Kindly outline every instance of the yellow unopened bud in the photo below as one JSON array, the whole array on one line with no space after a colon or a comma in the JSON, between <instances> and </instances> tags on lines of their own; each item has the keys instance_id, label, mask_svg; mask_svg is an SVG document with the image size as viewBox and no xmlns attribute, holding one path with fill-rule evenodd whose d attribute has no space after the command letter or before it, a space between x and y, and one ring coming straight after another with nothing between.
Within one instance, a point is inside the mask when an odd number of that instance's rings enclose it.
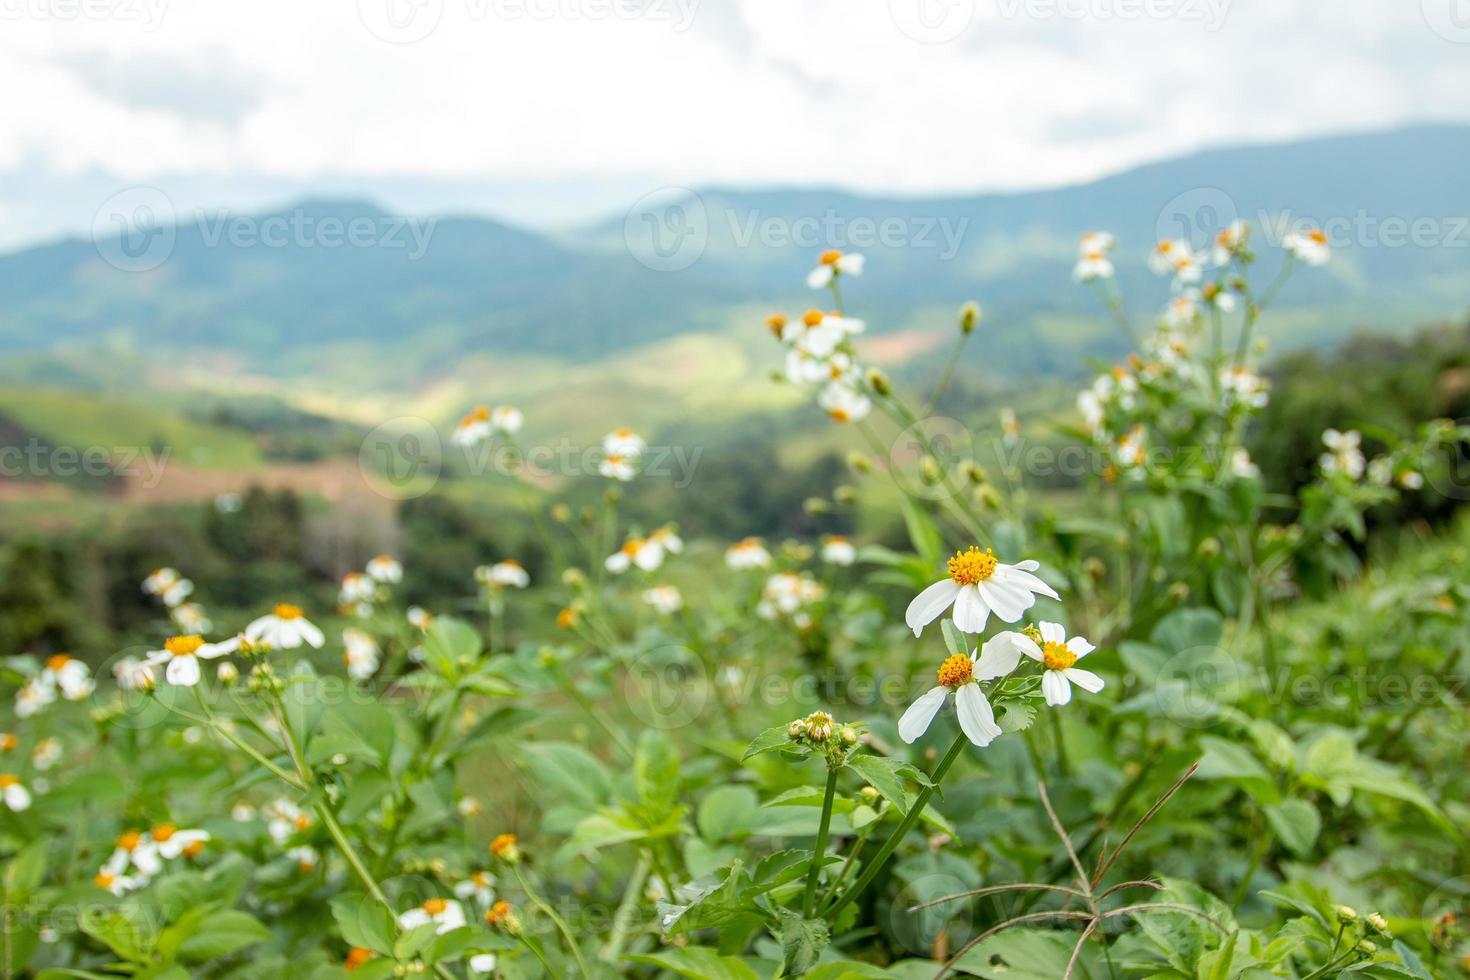
<instances>
[{"instance_id":1,"label":"yellow unopened bud","mask_svg":"<svg viewBox=\"0 0 1470 980\"><path fill-rule=\"evenodd\" d=\"M838 503L846 505L851 505L857 501L857 492L855 488L849 485L839 485L833 489L833 499Z\"/></svg>"},{"instance_id":2,"label":"yellow unopened bud","mask_svg":"<svg viewBox=\"0 0 1470 980\"><path fill-rule=\"evenodd\" d=\"M1337 915L1340 920L1351 923L1356 921L1358 917L1357 911L1351 907L1344 905L1337 907Z\"/></svg>"},{"instance_id":3,"label":"yellow unopened bud","mask_svg":"<svg viewBox=\"0 0 1470 980\"><path fill-rule=\"evenodd\" d=\"M1387 920L1382 914L1375 912L1367 916L1367 922L1375 931L1386 936L1391 936L1391 934Z\"/></svg>"},{"instance_id":4,"label":"yellow unopened bud","mask_svg":"<svg viewBox=\"0 0 1470 980\"><path fill-rule=\"evenodd\" d=\"M981 318L981 310L977 303L971 301L964 304L961 310L960 326L963 334L967 335L973 332Z\"/></svg>"},{"instance_id":5,"label":"yellow unopened bud","mask_svg":"<svg viewBox=\"0 0 1470 980\"><path fill-rule=\"evenodd\" d=\"M848 453L846 461L848 466L857 473L864 474L868 474L872 472L872 463L870 459L866 454L855 450Z\"/></svg>"},{"instance_id":6,"label":"yellow unopened bud","mask_svg":"<svg viewBox=\"0 0 1470 980\"><path fill-rule=\"evenodd\" d=\"M585 573L579 568L573 566L567 568L562 572L561 577L562 583L566 586L572 588L580 588L586 584L587 579Z\"/></svg>"},{"instance_id":7,"label":"yellow unopened bud","mask_svg":"<svg viewBox=\"0 0 1470 980\"><path fill-rule=\"evenodd\" d=\"M803 508L805 512L812 514L821 514L828 513L831 508L829 502L819 497L809 497L803 503Z\"/></svg>"},{"instance_id":8,"label":"yellow unopened bud","mask_svg":"<svg viewBox=\"0 0 1470 980\"><path fill-rule=\"evenodd\" d=\"M1170 585L1167 594L1171 601L1176 602L1182 602L1187 599L1191 591L1189 585L1183 582L1176 582Z\"/></svg>"},{"instance_id":9,"label":"yellow unopened bud","mask_svg":"<svg viewBox=\"0 0 1470 980\"><path fill-rule=\"evenodd\" d=\"M1207 537L1201 541L1198 547L1198 554L1204 558L1212 558L1218 555L1222 549L1219 540L1213 537Z\"/></svg>"},{"instance_id":10,"label":"yellow unopened bud","mask_svg":"<svg viewBox=\"0 0 1470 980\"><path fill-rule=\"evenodd\" d=\"M788 738L795 740L801 740L805 735L806 729L803 720L794 720L788 724L787 729Z\"/></svg>"},{"instance_id":11,"label":"yellow unopened bud","mask_svg":"<svg viewBox=\"0 0 1470 980\"><path fill-rule=\"evenodd\" d=\"M931 455L926 454L920 459L920 475L927 484L934 485L942 481L943 477L943 471L937 459Z\"/></svg>"},{"instance_id":12,"label":"yellow unopened bud","mask_svg":"<svg viewBox=\"0 0 1470 980\"><path fill-rule=\"evenodd\" d=\"M881 396L885 396L891 393L891 384L887 374L877 368L869 368L866 374L867 382L874 392Z\"/></svg>"}]
</instances>

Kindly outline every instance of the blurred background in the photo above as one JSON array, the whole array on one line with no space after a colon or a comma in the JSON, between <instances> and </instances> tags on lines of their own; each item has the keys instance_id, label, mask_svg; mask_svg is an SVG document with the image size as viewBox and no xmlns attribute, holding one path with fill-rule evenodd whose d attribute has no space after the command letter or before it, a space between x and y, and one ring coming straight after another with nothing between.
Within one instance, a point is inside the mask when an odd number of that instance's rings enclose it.
<instances>
[{"instance_id":1,"label":"blurred background","mask_svg":"<svg viewBox=\"0 0 1470 980\"><path fill-rule=\"evenodd\" d=\"M940 369L968 299L983 305L982 328L936 414L1002 464L1026 465L1000 436L1000 412L1015 411L1026 445L1061 442L1082 380L1130 349L1087 290L1069 283L1082 232L1115 232L1119 282L1140 316L1164 308L1169 287L1145 267L1154 240L1183 237L1202 249L1233 218L1251 221L1269 275L1286 233L1311 225L1328 231L1334 262L1289 284L1265 324L1274 401L1250 448L1275 487L1306 480L1326 426L1406 431L1420 419L1470 416L1470 5L1463 0L1294 0L751 0L376 0L230 5L182 0L0 0L0 273L0 652L101 651L155 615L137 582L165 563L192 577L213 610L244 610L303 593L330 607L340 575L385 550L415 566L406 600L473 593L472 568L511 555L537 566L523 505L544 493L589 505L603 489L584 459L615 424L642 432L658 454L628 504L647 524L677 521L688 537L788 536L845 531L884 541L893 507L835 517L802 506L843 480L847 449L872 449L770 375L781 359L764 319L814 305L803 275L826 248L866 254L867 273L845 285L848 309L868 322L863 355L902 383ZM449 442L455 421L477 404L516 404L527 416L519 442L542 462L530 475ZM1063 500L1083 476L1048 470L1023 476ZM1397 522L1442 519L1442 504L1390 515Z\"/></svg>"}]
</instances>

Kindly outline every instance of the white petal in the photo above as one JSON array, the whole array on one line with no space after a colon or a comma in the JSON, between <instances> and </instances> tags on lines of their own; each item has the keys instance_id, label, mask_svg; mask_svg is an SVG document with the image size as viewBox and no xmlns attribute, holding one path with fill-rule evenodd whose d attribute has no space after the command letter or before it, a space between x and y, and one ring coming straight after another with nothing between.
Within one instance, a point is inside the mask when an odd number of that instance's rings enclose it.
<instances>
[{"instance_id":1,"label":"white petal","mask_svg":"<svg viewBox=\"0 0 1470 980\"><path fill-rule=\"evenodd\" d=\"M805 283L812 289L819 289L825 287L831 280L833 276L833 271L831 266L822 263L810 272Z\"/></svg>"},{"instance_id":2,"label":"white petal","mask_svg":"<svg viewBox=\"0 0 1470 980\"><path fill-rule=\"evenodd\" d=\"M1053 599L1060 599L1058 595L1048 584L1023 566L1030 566L1034 567L1038 564L1032 560L1013 566L999 565L994 578L1039 594L1047 596Z\"/></svg>"},{"instance_id":3,"label":"white petal","mask_svg":"<svg viewBox=\"0 0 1470 980\"><path fill-rule=\"evenodd\" d=\"M605 559L605 566L607 570L616 574L624 571L630 566L630 560L625 552L619 551Z\"/></svg>"},{"instance_id":4,"label":"white petal","mask_svg":"<svg viewBox=\"0 0 1470 980\"><path fill-rule=\"evenodd\" d=\"M961 586L954 603L953 617L955 626L965 633L977 634L983 631L991 610L975 585Z\"/></svg>"},{"instance_id":5,"label":"white petal","mask_svg":"<svg viewBox=\"0 0 1470 980\"><path fill-rule=\"evenodd\" d=\"M303 619L299 621L298 633L311 647L319 649L324 645L324 636L321 630L309 621Z\"/></svg>"},{"instance_id":6,"label":"white petal","mask_svg":"<svg viewBox=\"0 0 1470 980\"><path fill-rule=\"evenodd\" d=\"M1103 679L1093 672L1083 669L1073 667L1061 672L1066 679L1089 693L1097 693L1103 689L1104 685Z\"/></svg>"},{"instance_id":7,"label":"white petal","mask_svg":"<svg viewBox=\"0 0 1470 980\"><path fill-rule=\"evenodd\" d=\"M1009 588L994 579L978 583L977 588L991 610L1004 621L1013 623L1019 620L1027 609L1034 603L1034 598L1028 593Z\"/></svg>"},{"instance_id":8,"label":"white petal","mask_svg":"<svg viewBox=\"0 0 1470 980\"><path fill-rule=\"evenodd\" d=\"M840 257L836 262L837 269L846 275L858 276L862 274L865 262L863 254L849 253Z\"/></svg>"},{"instance_id":9,"label":"white petal","mask_svg":"<svg viewBox=\"0 0 1470 980\"><path fill-rule=\"evenodd\" d=\"M1042 688L1048 705L1057 706L1064 705L1069 702L1071 693L1069 684L1061 672L1053 670L1046 670L1043 675Z\"/></svg>"},{"instance_id":10,"label":"white petal","mask_svg":"<svg viewBox=\"0 0 1470 980\"><path fill-rule=\"evenodd\" d=\"M970 741L978 747L985 747L1003 732L995 723L993 709L977 685L973 683L968 683L961 686L956 693L956 707L961 729Z\"/></svg>"},{"instance_id":11,"label":"white petal","mask_svg":"<svg viewBox=\"0 0 1470 980\"><path fill-rule=\"evenodd\" d=\"M275 619L274 615L267 615L258 618L247 625L245 631L246 638L253 642L259 641L271 626Z\"/></svg>"},{"instance_id":12,"label":"white petal","mask_svg":"<svg viewBox=\"0 0 1470 980\"><path fill-rule=\"evenodd\" d=\"M13 811L19 812L28 809L31 804L31 797L29 791L23 786L19 784L14 784L4 789L4 800L7 807Z\"/></svg>"},{"instance_id":13,"label":"white petal","mask_svg":"<svg viewBox=\"0 0 1470 980\"><path fill-rule=\"evenodd\" d=\"M165 676L168 683L180 686L195 686L200 680L200 669L198 659L192 655L172 657L166 669Z\"/></svg>"},{"instance_id":14,"label":"white petal","mask_svg":"<svg viewBox=\"0 0 1470 980\"><path fill-rule=\"evenodd\" d=\"M899 734L904 742L911 743L924 734L945 700L947 689L942 686L935 686L913 702L900 719L898 725Z\"/></svg>"},{"instance_id":15,"label":"white petal","mask_svg":"<svg viewBox=\"0 0 1470 980\"><path fill-rule=\"evenodd\" d=\"M913 599L906 610L905 621L916 637L920 635L924 626L936 619L955 602L961 587L951 579L946 578L926 588Z\"/></svg>"},{"instance_id":16,"label":"white petal","mask_svg":"<svg viewBox=\"0 0 1470 980\"><path fill-rule=\"evenodd\" d=\"M1053 643L1064 643L1066 639L1065 629L1060 625L1050 622L1040 622L1039 629L1044 642Z\"/></svg>"},{"instance_id":17,"label":"white petal","mask_svg":"<svg viewBox=\"0 0 1470 980\"><path fill-rule=\"evenodd\" d=\"M400 915L398 920L401 928L406 931L419 927L431 921L429 914L423 908L414 908L406 911Z\"/></svg>"},{"instance_id":18,"label":"white petal","mask_svg":"<svg viewBox=\"0 0 1470 980\"><path fill-rule=\"evenodd\" d=\"M1023 647L1015 642L1016 638L1030 642L1024 635L1012 632L1003 632L988 640L981 649L974 666L973 676L978 681L990 680L1007 675L1018 666Z\"/></svg>"},{"instance_id":19,"label":"white petal","mask_svg":"<svg viewBox=\"0 0 1470 980\"><path fill-rule=\"evenodd\" d=\"M1096 648L1092 643L1085 638L1079 636L1068 640L1066 644L1069 651L1076 655L1079 659L1094 651Z\"/></svg>"}]
</instances>

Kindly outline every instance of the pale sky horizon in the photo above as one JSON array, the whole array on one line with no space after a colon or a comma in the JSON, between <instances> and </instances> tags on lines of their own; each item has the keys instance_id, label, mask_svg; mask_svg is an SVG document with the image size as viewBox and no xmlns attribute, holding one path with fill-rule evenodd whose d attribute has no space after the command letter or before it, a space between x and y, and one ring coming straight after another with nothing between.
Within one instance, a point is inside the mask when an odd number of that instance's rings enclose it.
<instances>
[{"instance_id":1,"label":"pale sky horizon","mask_svg":"<svg viewBox=\"0 0 1470 980\"><path fill-rule=\"evenodd\" d=\"M1470 57L1470 0L1348 0L1330 5L1308 0L469 0L260 0L246 7L195 0L0 0L0 87L23 95L0 101L0 189L0 245L33 237L49 197L183 175L214 188L200 193L252 200L247 188L314 187L413 178L547 188L541 206L554 223L559 204L569 217L645 185L832 186L859 192L905 194L1018 190L1075 183L1209 146L1278 141L1470 117Z\"/></svg>"}]
</instances>

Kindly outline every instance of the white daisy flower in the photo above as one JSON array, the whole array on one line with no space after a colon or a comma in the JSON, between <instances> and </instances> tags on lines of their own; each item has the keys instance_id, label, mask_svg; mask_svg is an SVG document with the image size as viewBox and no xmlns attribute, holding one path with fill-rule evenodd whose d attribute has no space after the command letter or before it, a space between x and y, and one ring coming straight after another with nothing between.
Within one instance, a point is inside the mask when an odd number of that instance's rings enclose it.
<instances>
[{"instance_id":1,"label":"white daisy flower","mask_svg":"<svg viewBox=\"0 0 1470 980\"><path fill-rule=\"evenodd\" d=\"M778 613L790 615L797 612L802 606L821 600L825 594L825 588L807 573L780 572L770 577L763 588L762 600L769 618L771 614Z\"/></svg>"},{"instance_id":2,"label":"white daisy flower","mask_svg":"<svg viewBox=\"0 0 1470 980\"><path fill-rule=\"evenodd\" d=\"M823 561L833 565L848 566L852 565L856 557L856 550L847 537L840 535L827 535L823 540L820 554Z\"/></svg>"},{"instance_id":3,"label":"white daisy flower","mask_svg":"<svg viewBox=\"0 0 1470 980\"><path fill-rule=\"evenodd\" d=\"M367 680L378 670L380 663L380 650L377 641L365 631L350 626L341 632L344 646L344 665L349 676L356 680Z\"/></svg>"},{"instance_id":4,"label":"white daisy flower","mask_svg":"<svg viewBox=\"0 0 1470 980\"><path fill-rule=\"evenodd\" d=\"M979 686L979 681L992 680L1010 673L1019 662L1019 653L1007 645L996 644L991 640L977 656L953 655L942 662L937 672L937 684L913 702L899 719L898 730L903 741L911 744L926 732L950 692L954 691L957 716L963 733L976 746L985 747L1003 732L995 722L993 709Z\"/></svg>"},{"instance_id":5,"label":"white daisy flower","mask_svg":"<svg viewBox=\"0 0 1470 980\"><path fill-rule=\"evenodd\" d=\"M32 764L35 769L43 772L50 769L61 760L63 754L61 742L56 737L47 737L37 743L32 752Z\"/></svg>"},{"instance_id":6,"label":"white daisy flower","mask_svg":"<svg viewBox=\"0 0 1470 980\"><path fill-rule=\"evenodd\" d=\"M610 456L615 455L626 457L635 457L641 455L647 448L646 441L632 430L625 427L621 427L609 433L603 439L603 451Z\"/></svg>"},{"instance_id":7,"label":"white daisy flower","mask_svg":"<svg viewBox=\"0 0 1470 980\"><path fill-rule=\"evenodd\" d=\"M490 421L493 428L513 436L523 427L524 417L521 411L513 406L505 405L495 406L491 413Z\"/></svg>"},{"instance_id":8,"label":"white daisy flower","mask_svg":"<svg viewBox=\"0 0 1470 980\"><path fill-rule=\"evenodd\" d=\"M114 851L104 868L117 875L122 875L131 865L145 878L150 878L158 874L163 868L162 860L156 843L150 836L131 829L119 836L116 842Z\"/></svg>"},{"instance_id":9,"label":"white daisy flower","mask_svg":"<svg viewBox=\"0 0 1470 980\"><path fill-rule=\"evenodd\" d=\"M179 829L171 824L162 824L154 827L148 836L157 848L159 855L165 859L172 860L184 856L195 856L210 838L209 833L201 829Z\"/></svg>"},{"instance_id":10,"label":"white daisy flower","mask_svg":"<svg viewBox=\"0 0 1470 980\"><path fill-rule=\"evenodd\" d=\"M619 575L633 566L649 572L655 571L663 562L664 550L661 544L651 539L629 537L620 550L609 556L604 563L607 570Z\"/></svg>"},{"instance_id":11,"label":"white daisy flower","mask_svg":"<svg viewBox=\"0 0 1470 980\"><path fill-rule=\"evenodd\" d=\"M1321 456L1319 462L1324 473L1328 475L1343 473L1355 480L1363 476L1367 462L1361 450L1361 434L1355 430L1344 432L1329 428L1322 434L1322 441L1329 451Z\"/></svg>"},{"instance_id":12,"label":"white daisy flower","mask_svg":"<svg viewBox=\"0 0 1470 980\"><path fill-rule=\"evenodd\" d=\"M495 953L482 953L472 956L467 960L469 968L473 973L481 975L488 975L494 972L498 961Z\"/></svg>"},{"instance_id":13,"label":"white daisy flower","mask_svg":"<svg viewBox=\"0 0 1470 980\"><path fill-rule=\"evenodd\" d=\"M455 896L463 901L474 900L480 905L486 908L493 904L495 896L494 887L496 878L490 872L483 870L477 870L467 878L457 883L454 887Z\"/></svg>"},{"instance_id":14,"label":"white daisy flower","mask_svg":"<svg viewBox=\"0 0 1470 980\"><path fill-rule=\"evenodd\" d=\"M678 554L682 552L684 544L674 525L670 524L659 528L650 533L648 537L649 541L658 545L669 554Z\"/></svg>"},{"instance_id":15,"label":"white daisy flower","mask_svg":"<svg viewBox=\"0 0 1470 980\"><path fill-rule=\"evenodd\" d=\"M294 861L300 873L307 874L314 870L320 862L320 854L315 848L303 845L288 849L285 856Z\"/></svg>"},{"instance_id":16,"label":"white daisy flower","mask_svg":"<svg viewBox=\"0 0 1470 980\"><path fill-rule=\"evenodd\" d=\"M518 561L507 559L490 566L481 566L476 569L476 578L482 584L492 588L514 588L523 589L528 587L530 581L527 571Z\"/></svg>"},{"instance_id":17,"label":"white daisy flower","mask_svg":"<svg viewBox=\"0 0 1470 980\"><path fill-rule=\"evenodd\" d=\"M14 705L14 710L17 717L22 719L32 717L46 708L56 700L56 689L53 685L42 682L39 678L31 678L17 690Z\"/></svg>"},{"instance_id":18,"label":"white daisy flower","mask_svg":"<svg viewBox=\"0 0 1470 980\"><path fill-rule=\"evenodd\" d=\"M171 584L161 592L160 596L165 606L172 608L181 604L194 592L194 583L186 578L181 578Z\"/></svg>"},{"instance_id":19,"label":"white daisy flower","mask_svg":"<svg viewBox=\"0 0 1470 980\"><path fill-rule=\"evenodd\" d=\"M872 404L869 398L845 384L838 382L833 382L824 386L817 399L818 405L835 421L840 423L861 420L870 413Z\"/></svg>"},{"instance_id":20,"label":"white daisy flower","mask_svg":"<svg viewBox=\"0 0 1470 980\"><path fill-rule=\"evenodd\" d=\"M1260 477L1260 471L1258 467L1251 459L1248 451L1244 448L1237 448L1231 451L1229 459L1229 467L1231 474L1239 478L1252 479Z\"/></svg>"},{"instance_id":21,"label":"white daisy flower","mask_svg":"<svg viewBox=\"0 0 1470 980\"><path fill-rule=\"evenodd\" d=\"M834 249L823 252L819 257L818 264L807 276L806 283L811 289L822 289L842 275L853 276L861 276L866 261L863 255L854 253L849 255Z\"/></svg>"},{"instance_id":22,"label":"white daisy flower","mask_svg":"<svg viewBox=\"0 0 1470 980\"><path fill-rule=\"evenodd\" d=\"M213 624L202 606L197 603L183 603L170 610L170 617L182 632L204 634L212 631Z\"/></svg>"},{"instance_id":23,"label":"white daisy flower","mask_svg":"<svg viewBox=\"0 0 1470 980\"><path fill-rule=\"evenodd\" d=\"M1283 247L1295 258L1307 265L1315 267L1325 265L1332 254L1327 234L1320 228L1312 228L1303 231L1290 233L1283 240Z\"/></svg>"},{"instance_id":24,"label":"white daisy flower","mask_svg":"<svg viewBox=\"0 0 1470 980\"><path fill-rule=\"evenodd\" d=\"M267 821L267 831L272 840L279 846L296 833L309 829L313 822L312 817L293 802L282 797L269 803L262 809Z\"/></svg>"},{"instance_id":25,"label":"white daisy flower","mask_svg":"<svg viewBox=\"0 0 1470 980\"><path fill-rule=\"evenodd\" d=\"M451 436L451 442L459 446L470 448L477 446L488 438L493 430L489 408L477 405L472 411L461 418Z\"/></svg>"},{"instance_id":26,"label":"white daisy flower","mask_svg":"<svg viewBox=\"0 0 1470 980\"><path fill-rule=\"evenodd\" d=\"M355 572L349 572L342 578L339 590L338 602L340 606L350 608L368 606L376 594L376 583L366 574Z\"/></svg>"},{"instance_id":27,"label":"white daisy flower","mask_svg":"<svg viewBox=\"0 0 1470 980\"><path fill-rule=\"evenodd\" d=\"M164 641L164 649L150 652L144 662L152 668L167 663L164 674L165 680L172 685L192 687L198 683L201 677L200 659L215 659L235 651L238 647L238 640L230 640L214 644L207 643L198 635L173 636Z\"/></svg>"},{"instance_id":28,"label":"white daisy flower","mask_svg":"<svg viewBox=\"0 0 1470 980\"><path fill-rule=\"evenodd\" d=\"M378 555L367 562L365 569L368 576L375 582L387 584L395 584L401 582L403 574L402 564L396 559L387 555Z\"/></svg>"},{"instance_id":29,"label":"white daisy flower","mask_svg":"<svg viewBox=\"0 0 1470 980\"><path fill-rule=\"evenodd\" d=\"M164 567L155 570L146 577L142 584L142 590L149 595L161 596L164 591L180 579L179 573L171 567Z\"/></svg>"},{"instance_id":30,"label":"white daisy flower","mask_svg":"<svg viewBox=\"0 0 1470 980\"><path fill-rule=\"evenodd\" d=\"M1106 250L1094 247L1090 248L1084 247L1081 251L1078 260L1074 266L1072 274L1074 280L1081 283L1114 278L1115 268Z\"/></svg>"},{"instance_id":31,"label":"white daisy flower","mask_svg":"<svg viewBox=\"0 0 1470 980\"><path fill-rule=\"evenodd\" d=\"M1264 408L1269 402L1268 383L1258 375L1241 366L1232 366L1222 370L1219 377L1222 389L1231 400L1256 408Z\"/></svg>"},{"instance_id":32,"label":"white daisy flower","mask_svg":"<svg viewBox=\"0 0 1470 980\"><path fill-rule=\"evenodd\" d=\"M1091 251L1097 251L1105 253L1111 252L1116 245L1116 238L1112 233L1104 231L1088 231L1081 236L1078 243L1079 253L1085 253Z\"/></svg>"},{"instance_id":33,"label":"white daisy flower","mask_svg":"<svg viewBox=\"0 0 1470 980\"><path fill-rule=\"evenodd\" d=\"M315 648L322 648L324 637L320 629L306 619L302 610L294 605L283 603L275 606L272 613L258 618L246 626L245 637L252 643L265 643L272 649L289 649L301 646L303 642Z\"/></svg>"},{"instance_id":34,"label":"white daisy flower","mask_svg":"<svg viewBox=\"0 0 1470 980\"><path fill-rule=\"evenodd\" d=\"M647 589L642 594L643 600L657 612L662 615L670 615L680 610L683 605L682 595L676 587L671 585L662 585Z\"/></svg>"},{"instance_id":35,"label":"white daisy flower","mask_svg":"<svg viewBox=\"0 0 1470 980\"><path fill-rule=\"evenodd\" d=\"M40 675L40 681L44 684L56 687L67 700L76 701L89 697L95 688L95 683L86 664L64 653L58 653L48 658Z\"/></svg>"},{"instance_id":36,"label":"white daisy flower","mask_svg":"<svg viewBox=\"0 0 1470 980\"><path fill-rule=\"evenodd\" d=\"M466 921L462 905L456 900L435 897L427 900L420 905L401 914L398 918L399 926L406 931L433 922L437 926L435 934L442 934L464 926Z\"/></svg>"},{"instance_id":37,"label":"white daisy flower","mask_svg":"<svg viewBox=\"0 0 1470 980\"><path fill-rule=\"evenodd\" d=\"M118 898L149 884L146 876L129 876L112 870L108 867L102 867L93 878L93 882L97 887L107 891Z\"/></svg>"},{"instance_id":38,"label":"white daisy flower","mask_svg":"<svg viewBox=\"0 0 1470 980\"><path fill-rule=\"evenodd\" d=\"M1237 218L1216 235L1212 258L1215 266L1225 266L1236 256L1242 253L1248 241L1250 230L1249 224Z\"/></svg>"},{"instance_id":39,"label":"white daisy flower","mask_svg":"<svg viewBox=\"0 0 1470 980\"><path fill-rule=\"evenodd\" d=\"M0 801L10 810L16 812L24 811L30 807L32 802L31 794L15 775L6 773L0 773Z\"/></svg>"},{"instance_id":40,"label":"white daisy flower","mask_svg":"<svg viewBox=\"0 0 1470 980\"><path fill-rule=\"evenodd\" d=\"M433 623L433 615L421 607L416 605L408 607L405 613L406 619L410 625L422 631L427 631Z\"/></svg>"},{"instance_id":41,"label":"white daisy flower","mask_svg":"<svg viewBox=\"0 0 1470 980\"><path fill-rule=\"evenodd\" d=\"M153 665L144 660L128 656L120 659L113 667L113 673L117 684L127 690L138 691L149 691L157 684L157 674Z\"/></svg>"},{"instance_id":42,"label":"white daisy flower","mask_svg":"<svg viewBox=\"0 0 1470 980\"><path fill-rule=\"evenodd\" d=\"M748 537L728 547L725 557L727 566L734 570L764 569L770 566L771 556L760 538Z\"/></svg>"},{"instance_id":43,"label":"white daisy flower","mask_svg":"<svg viewBox=\"0 0 1470 980\"><path fill-rule=\"evenodd\" d=\"M1073 666L1096 647L1083 637L1067 638L1064 628L1057 623L1043 622L1039 624L1040 643L1024 633L1011 632L998 635L992 643L1004 638L1024 655L1043 664L1042 690L1049 705L1058 706L1067 704L1071 697L1071 686L1075 685L1090 693L1096 694L1104 688L1104 680L1092 672Z\"/></svg>"},{"instance_id":44,"label":"white daisy flower","mask_svg":"<svg viewBox=\"0 0 1470 980\"><path fill-rule=\"evenodd\" d=\"M636 457L622 454L613 453L607 455L599 464L599 474L606 478L627 482L632 480L636 474Z\"/></svg>"},{"instance_id":45,"label":"white daisy flower","mask_svg":"<svg viewBox=\"0 0 1470 980\"><path fill-rule=\"evenodd\" d=\"M973 546L966 551L957 553L948 562L949 577L926 588L908 606L905 616L907 624L918 637L924 626L936 619L952 606L955 625L963 632L975 634L982 632L992 611L1005 622L1015 622L1034 604L1037 593L1059 600L1057 593L1033 573L1040 565L1030 559L1013 565L999 563L990 549L983 551Z\"/></svg>"}]
</instances>

